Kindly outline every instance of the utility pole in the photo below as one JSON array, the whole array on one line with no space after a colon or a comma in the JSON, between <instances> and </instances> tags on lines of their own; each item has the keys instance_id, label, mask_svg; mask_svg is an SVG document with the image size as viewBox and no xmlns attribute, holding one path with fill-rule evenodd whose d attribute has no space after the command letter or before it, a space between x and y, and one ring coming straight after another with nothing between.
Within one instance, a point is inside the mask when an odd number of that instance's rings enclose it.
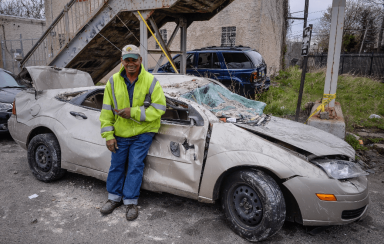
<instances>
[{"instance_id":1,"label":"utility pole","mask_svg":"<svg viewBox=\"0 0 384 244\"><path fill-rule=\"evenodd\" d=\"M298 20L303 20L304 22L304 30L307 26L308 14L309 4L309 0L305 0L304 12L304 16L303 18L297 17L287 17L287 19Z\"/></svg>"},{"instance_id":2,"label":"utility pole","mask_svg":"<svg viewBox=\"0 0 384 244\"><path fill-rule=\"evenodd\" d=\"M320 103L316 103L309 118L308 117L307 124L309 125L330 133L342 139L345 139L345 122L340 104L335 102L338 78L343 35L346 0L333 0L332 9L332 15L330 35L327 62L327 68L324 89L322 101Z\"/></svg>"},{"instance_id":3,"label":"utility pole","mask_svg":"<svg viewBox=\"0 0 384 244\"><path fill-rule=\"evenodd\" d=\"M295 120L298 121L301 107L302 98L305 80L306 73L307 69L308 57L310 42L311 37L312 33L312 24L310 28L310 33L308 33L307 26L308 16L309 4L309 0L305 0L304 12L304 16L303 21L304 19L303 36L303 41L302 56L304 57L302 65L302 74L300 87L297 106ZM307 39L306 41L306 36L309 36L309 41L308 43L304 43L308 41Z\"/></svg>"},{"instance_id":4,"label":"utility pole","mask_svg":"<svg viewBox=\"0 0 384 244\"><path fill-rule=\"evenodd\" d=\"M337 83L338 79L338 74L340 61L340 57L342 44L342 38L344 26L345 9L346 5L346 0L333 0L332 11L331 29L330 34L330 39L328 55L327 67L325 83L324 90L324 94L331 94L336 96ZM332 99L329 104L329 108L334 108L335 104L335 99Z\"/></svg>"},{"instance_id":5,"label":"utility pole","mask_svg":"<svg viewBox=\"0 0 384 244\"><path fill-rule=\"evenodd\" d=\"M305 0L305 4L304 15L304 24L303 28L304 30L307 26L308 14L309 4L309 0Z\"/></svg>"}]
</instances>

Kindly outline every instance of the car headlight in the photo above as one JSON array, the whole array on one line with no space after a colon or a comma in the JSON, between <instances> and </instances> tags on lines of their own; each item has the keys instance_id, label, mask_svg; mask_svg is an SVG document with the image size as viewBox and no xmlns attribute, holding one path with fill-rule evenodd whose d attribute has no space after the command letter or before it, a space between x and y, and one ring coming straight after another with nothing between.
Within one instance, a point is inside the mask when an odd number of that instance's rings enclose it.
<instances>
[{"instance_id":1,"label":"car headlight","mask_svg":"<svg viewBox=\"0 0 384 244\"><path fill-rule=\"evenodd\" d=\"M356 163L348 161L340 160L316 160L315 163L325 171L329 177L340 180L345 179L355 178L359 176L366 175L368 175L368 173L362 170Z\"/></svg>"},{"instance_id":2,"label":"car headlight","mask_svg":"<svg viewBox=\"0 0 384 244\"><path fill-rule=\"evenodd\" d=\"M12 109L13 108L12 104L4 103L0 103L0 112L7 112L7 111Z\"/></svg>"}]
</instances>

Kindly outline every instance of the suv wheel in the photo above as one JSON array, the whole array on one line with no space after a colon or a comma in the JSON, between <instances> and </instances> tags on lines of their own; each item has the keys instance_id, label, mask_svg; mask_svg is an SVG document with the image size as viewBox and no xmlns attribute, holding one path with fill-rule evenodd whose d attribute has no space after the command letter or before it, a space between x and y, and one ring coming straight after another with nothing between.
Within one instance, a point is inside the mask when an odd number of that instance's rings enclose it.
<instances>
[{"instance_id":1,"label":"suv wheel","mask_svg":"<svg viewBox=\"0 0 384 244\"><path fill-rule=\"evenodd\" d=\"M254 170L238 171L227 177L221 196L221 203L230 227L235 233L248 240L254 242L264 240L278 232L284 223L286 214L286 208L283 195L277 183L268 175L262 171Z\"/></svg>"},{"instance_id":2,"label":"suv wheel","mask_svg":"<svg viewBox=\"0 0 384 244\"><path fill-rule=\"evenodd\" d=\"M28 146L28 160L29 166L34 176L39 180L44 182L48 182L59 179L65 174L66 170L61 169L61 153L59 144L54 134L50 133L45 134L40 134L33 137Z\"/></svg>"}]
</instances>

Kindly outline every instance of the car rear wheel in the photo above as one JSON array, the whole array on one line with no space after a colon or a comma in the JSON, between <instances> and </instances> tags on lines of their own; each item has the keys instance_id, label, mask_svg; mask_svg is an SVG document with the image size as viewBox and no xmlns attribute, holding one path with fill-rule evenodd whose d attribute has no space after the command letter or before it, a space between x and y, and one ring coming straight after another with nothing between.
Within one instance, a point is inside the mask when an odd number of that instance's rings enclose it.
<instances>
[{"instance_id":1,"label":"car rear wheel","mask_svg":"<svg viewBox=\"0 0 384 244\"><path fill-rule=\"evenodd\" d=\"M278 185L272 177L261 171L255 170L250 170L246 171L239 171L232 174L226 178L224 187L221 196L221 203L230 227L235 233L248 240L254 242L264 240L278 232L281 228L285 221L286 209L284 198L282 193Z\"/></svg>"},{"instance_id":2,"label":"car rear wheel","mask_svg":"<svg viewBox=\"0 0 384 244\"><path fill-rule=\"evenodd\" d=\"M34 176L39 180L44 182L48 182L59 179L65 174L66 170L61 169L61 153L59 144L54 134L50 133L45 134L40 134L33 137L28 146L28 160L29 166Z\"/></svg>"}]
</instances>

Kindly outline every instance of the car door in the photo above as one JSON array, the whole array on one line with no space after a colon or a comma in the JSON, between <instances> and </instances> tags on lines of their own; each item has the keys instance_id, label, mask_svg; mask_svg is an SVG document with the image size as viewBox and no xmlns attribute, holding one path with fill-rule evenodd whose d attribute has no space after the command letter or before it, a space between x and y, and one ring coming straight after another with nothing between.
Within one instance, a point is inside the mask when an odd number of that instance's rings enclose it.
<instances>
[{"instance_id":1,"label":"car door","mask_svg":"<svg viewBox=\"0 0 384 244\"><path fill-rule=\"evenodd\" d=\"M218 80L220 80L221 76L222 66L218 56L217 52L199 52L201 53L197 53L196 57L197 61L197 65L195 70L193 74L197 76L210 78Z\"/></svg>"},{"instance_id":2,"label":"car door","mask_svg":"<svg viewBox=\"0 0 384 244\"><path fill-rule=\"evenodd\" d=\"M147 190L163 192L167 192L178 195L193 198L197 198L204 156L206 137L208 129L208 124L207 120L200 116L202 123L191 122L188 114L198 113L198 111L186 113L173 117L169 117L170 113L175 111L167 109L166 113L162 118L161 126L159 132L155 136L146 159L142 187Z\"/></svg>"},{"instance_id":3,"label":"car door","mask_svg":"<svg viewBox=\"0 0 384 244\"><path fill-rule=\"evenodd\" d=\"M108 172L110 166L111 152L106 147L105 139L101 137L100 130L101 127L99 118L100 116L100 110L84 106L75 105L68 102L57 112L57 120L66 128L65 143L65 147L71 152L66 155L67 164L69 163L99 171Z\"/></svg>"}]
</instances>

